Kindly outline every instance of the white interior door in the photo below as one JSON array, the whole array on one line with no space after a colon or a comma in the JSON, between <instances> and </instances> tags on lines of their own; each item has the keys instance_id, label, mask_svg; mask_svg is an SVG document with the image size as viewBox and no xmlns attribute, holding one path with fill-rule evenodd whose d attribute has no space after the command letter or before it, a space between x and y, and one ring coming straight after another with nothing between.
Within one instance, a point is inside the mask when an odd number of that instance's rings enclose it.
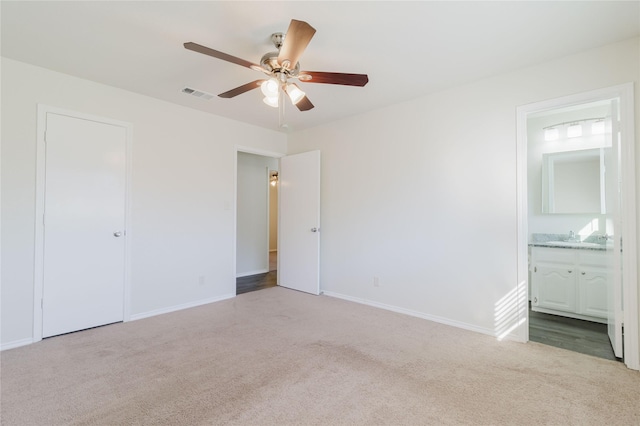
<instances>
[{"instance_id":1,"label":"white interior door","mask_svg":"<svg viewBox=\"0 0 640 426\"><path fill-rule=\"evenodd\" d=\"M42 304L43 338L124 320L124 245L126 170L126 129L122 127L48 112L46 119L45 201L44 207L43 299Z\"/></svg>"},{"instance_id":2,"label":"white interior door","mask_svg":"<svg viewBox=\"0 0 640 426\"><path fill-rule=\"evenodd\" d=\"M610 238L606 243L607 273L609 280L607 287L607 304L608 334L616 357L623 358L623 338L622 334L623 320L621 247L620 196L621 181L620 176L620 136L618 122L618 100L611 100L611 117L606 118L606 129L607 147L603 148L605 185L606 233Z\"/></svg>"},{"instance_id":3,"label":"white interior door","mask_svg":"<svg viewBox=\"0 0 640 426\"><path fill-rule=\"evenodd\" d=\"M280 286L319 295L320 206L320 151L313 151L305 153L282 157L280 161L279 183L279 223L278 256L278 281Z\"/></svg>"}]
</instances>

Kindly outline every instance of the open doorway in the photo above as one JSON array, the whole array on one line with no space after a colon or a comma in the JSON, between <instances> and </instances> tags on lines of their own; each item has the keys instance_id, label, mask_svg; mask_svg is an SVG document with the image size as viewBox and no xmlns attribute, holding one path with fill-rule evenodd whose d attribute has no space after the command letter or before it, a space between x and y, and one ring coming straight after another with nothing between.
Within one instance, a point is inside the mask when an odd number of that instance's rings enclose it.
<instances>
[{"instance_id":1,"label":"open doorway","mask_svg":"<svg viewBox=\"0 0 640 426\"><path fill-rule=\"evenodd\" d=\"M271 287L277 285L278 203L278 177L279 159L245 152L238 152L237 161L236 258L236 295Z\"/></svg>"},{"instance_id":2,"label":"open doorway","mask_svg":"<svg viewBox=\"0 0 640 426\"><path fill-rule=\"evenodd\" d=\"M529 312L529 340L612 360L622 358L622 353L615 351L607 331L609 297L608 290L618 283L612 259L613 237L616 233L619 205L617 146L613 146L611 125L616 99L607 99L562 107L530 114L527 119L528 194L529 213L528 218L530 263ZM616 162L606 167L609 173L605 173L605 161L609 157L616 158ZM611 312L611 319L615 321L616 312Z\"/></svg>"},{"instance_id":3,"label":"open doorway","mask_svg":"<svg viewBox=\"0 0 640 426\"><path fill-rule=\"evenodd\" d=\"M277 163L262 164L263 169L253 167L254 174L235 170L236 188L243 186L244 175L255 175L264 179L260 185L248 185L249 194L242 195L242 190L236 190L236 235L234 247L234 261L237 278L241 278L268 273L269 266L268 235L267 179L272 175L271 170L278 170L277 195L278 202L277 223L277 270L270 285L275 285L316 295L320 295L320 151L316 150L287 156L281 154L258 150L246 147L237 147L236 166L242 169L242 164L237 158L246 157L250 162L277 161ZM245 214L255 214L255 221L248 224L262 223L262 227L254 228L243 224ZM251 239L264 237L263 244L247 243ZM244 200L248 200L249 207L243 206ZM253 259L255 263L247 263L246 259ZM256 203L261 197L264 202ZM252 156L243 156L246 152Z\"/></svg>"},{"instance_id":4,"label":"open doorway","mask_svg":"<svg viewBox=\"0 0 640 426\"><path fill-rule=\"evenodd\" d=\"M521 307L527 314L526 339L609 359L621 359L629 368L638 369L637 298L637 277L635 229L635 169L633 150L633 91L629 84L524 106L518 109L519 209L519 254L518 277L528 290L527 305Z\"/></svg>"}]
</instances>

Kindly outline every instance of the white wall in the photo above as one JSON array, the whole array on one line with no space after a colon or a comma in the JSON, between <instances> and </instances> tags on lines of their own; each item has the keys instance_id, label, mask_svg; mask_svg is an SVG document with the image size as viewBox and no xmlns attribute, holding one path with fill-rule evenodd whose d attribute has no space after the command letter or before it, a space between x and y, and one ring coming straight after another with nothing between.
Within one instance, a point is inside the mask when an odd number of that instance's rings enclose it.
<instances>
[{"instance_id":1,"label":"white wall","mask_svg":"<svg viewBox=\"0 0 640 426\"><path fill-rule=\"evenodd\" d=\"M516 106L638 80L640 75L638 38L627 41L476 82L294 134L289 137L289 154L316 149L322 150L322 196L321 289L327 293L375 304L498 336L507 331L510 324L501 323L498 311L515 292L517 281L516 165ZM379 277L380 287L373 286L374 277Z\"/></svg>"},{"instance_id":2,"label":"white wall","mask_svg":"<svg viewBox=\"0 0 640 426\"><path fill-rule=\"evenodd\" d=\"M2 65L2 293L1 342L4 347L31 339L33 326L35 172L36 156L36 107L38 103L133 123L132 227L132 273L131 314L138 317L235 295L235 272L233 264L234 214L234 166L237 144L272 152L286 152L286 138L283 134L262 129L125 91L3 58ZM204 285L199 285L199 276L205 276Z\"/></svg>"},{"instance_id":3,"label":"white wall","mask_svg":"<svg viewBox=\"0 0 640 426\"><path fill-rule=\"evenodd\" d=\"M243 276L269 272L269 261L268 257L270 237L270 199L269 170L278 170L278 159L238 151L237 182L237 225L236 268L237 276Z\"/></svg>"}]
</instances>

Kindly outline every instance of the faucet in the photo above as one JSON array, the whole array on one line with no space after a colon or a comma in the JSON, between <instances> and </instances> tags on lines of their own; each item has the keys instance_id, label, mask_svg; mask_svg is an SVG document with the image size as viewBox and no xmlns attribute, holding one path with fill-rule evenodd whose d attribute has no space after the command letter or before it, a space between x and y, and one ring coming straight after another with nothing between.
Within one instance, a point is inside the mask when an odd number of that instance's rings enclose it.
<instances>
[{"instance_id":1,"label":"faucet","mask_svg":"<svg viewBox=\"0 0 640 426\"><path fill-rule=\"evenodd\" d=\"M568 241L571 242L578 242L580 237L576 238L576 235L574 231L570 231L569 233L569 237Z\"/></svg>"}]
</instances>

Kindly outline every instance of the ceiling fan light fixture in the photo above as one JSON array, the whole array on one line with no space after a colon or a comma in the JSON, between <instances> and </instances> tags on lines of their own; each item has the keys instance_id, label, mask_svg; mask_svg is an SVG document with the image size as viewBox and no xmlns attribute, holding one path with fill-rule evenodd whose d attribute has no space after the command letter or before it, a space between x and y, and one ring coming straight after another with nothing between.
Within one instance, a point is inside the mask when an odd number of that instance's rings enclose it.
<instances>
[{"instance_id":1,"label":"ceiling fan light fixture","mask_svg":"<svg viewBox=\"0 0 640 426\"><path fill-rule=\"evenodd\" d=\"M278 97L268 97L268 96L263 98L263 102L269 106L276 108L278 107Z\"/></svg>"},{"instance_id":2,"label":"ceiling fan light fixture","mask_svg":"<svg viewBox=\"0 0 640 426\"><path fill-rule=\"evenodd\" d=\"M290 83L286 85L286 91L291 100L293 104L296 104L302 100L306 95L298 86L292 83Z\"/></svg>"},{"instance_id":3,"label":"ceiling fan light fixture","mask_svg":"<svg viewBox=\"0 0 640 426\"><path fill-rule=\"evenodd\" d=\"M271 98L275 97L277 99L278 94L280 85L279 81L275 78L271 78L264 81L261 85L261 91L267 98Z\"/></svg>"}]
</instances>

